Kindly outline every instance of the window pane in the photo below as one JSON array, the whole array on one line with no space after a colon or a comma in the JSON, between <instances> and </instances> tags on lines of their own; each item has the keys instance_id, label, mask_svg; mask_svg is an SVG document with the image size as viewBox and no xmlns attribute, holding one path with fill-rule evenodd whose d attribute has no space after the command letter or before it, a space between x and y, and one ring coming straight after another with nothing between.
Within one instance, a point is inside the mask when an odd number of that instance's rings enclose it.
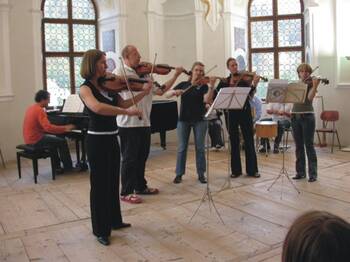
<instances>
[{"instance_id":1,"label":"window pane","mask_svg":"<svg viewBox=\"0 0 350 262\"><path fill-rule=\"evenodd\" d=\"M289 20L282 20L278 21L279 42L279 46L281 47L292 46L301 46L301 20L299 19L293 19Z\"/></svg>"},{"instance_id":2,"label":"window pane","mask_svg":"<svg viewBox=\"0 0 350 262\"><path fill-rule=\"evenodd\" d=\"M47 90L51 94L50 98L51 102L50 105L54 106L58 105L62 105L63 101L70 93L70 73L69 59L65 57L47 57L46 60L47 84Z\"/></svg>"},{"instance_id":3,"label":"window pane","mask_svg":"<svg viewBox=\"0 0 350 262\"><path fill-rule=\"evenodd\" d=\"M254 0L251 5L250 14L252 17L261 16L271 16L272 14L272 0Z\"/></svg>"},{"instance_id":4,"label":"window pane","mask_svg":"<svg viewBox=\"0 0 350 262\"><path fill-rule=\"evenodd\" d=\"M294 80L298 80L298 76L296 70L298 66L302 61L302 52L300 51L295 51L293 52L280 52L279 55L279 73L280 79Z\"/></svg>"},{"instance_id":5,"label":"window pane","mask_svg":"<svg viewBox=\"0 0 350 262\"><path fill-rule=\"evenodd\" d=\"M95 31L95 26L93 25L86 25L74 24L73 27L74 50L74 51L77 52L81 51L84 52L90 49L96 48L95 38L96 40Z\"/></svg>"},{"instance_id":6,"label":"window pane","mask_svg":"<svg viewBox=\"0 0 350 262\"><path fill-rule=\"evenodd\" d=\"M72 0L72 9L73 19L85 19L94 20L95 18L95 14L94 7L91 1L92 0Z\"/></svg>"},{"instance_id":7,"label":"window pane","mask_svg":"<svg viewBox=\"0 0 350 262\"><path fill-rule=\"evenodd\" d=\"M68 30L68 25L66 24L56 24L46 23L45 26L45 48L46 52L52 52L69 51Z\"/></svg>"},{"instance_id":8,"label":"window pane","mask_svg":"<svg viewBox=\"0 0 350 262\"><path fill-rule=\"evenodd\" d=\"M301 13L301 9L300 0L278 0L278 13L279 15L290 14L294 14Z\"/></svg>"},{"instance_id":9,"label":"window pane","mask_svg":"<svg viewBox=\"0 0 350 262\"><path fill-rule=\"evenodd\" d=\"M271 21L265 21L261 22L252 22L251 25L251 34L252 48L254 48L273 47L273 22Z\"/></svg>"},{"instance_id":10,"label":"window pane","mask_svg":"<svg viewBox=\"0 0 350 262\"><path fill-rule=\"evenodd\" d=\"M274 79L274 54L272 53L253 53L252 56L252 70L256 72L260 75L266 77L270 79ZM257 88L257 96L263 98L267 97L266 96L267 88L267 83L260 82Z\"/></svg>"},{"instance_id":11,"label":"window pane","mask_svg":"<svg viewBox=\"0 0 350 262\"><path fill-rule=\"evenodd\" d=\"M68 18L68 11L67 4L67 0L59 0L61 1L53 0L47 0L45 1L44 10L44 17L47 18Z\"/></svg>"},{"instance_id":12,"label":"window pane","mask_svg":"<svg viewBox=\"0 0 350 262\"><path fill-rule=\"evenodd\" d=\"M82 57L75 57L74 59L74 63L75 69L74 67L75 75L75 89L76 93L78 93L81 85L84 81L80 74L81 63L82 61Z\"/></svg>"}]
</instances>

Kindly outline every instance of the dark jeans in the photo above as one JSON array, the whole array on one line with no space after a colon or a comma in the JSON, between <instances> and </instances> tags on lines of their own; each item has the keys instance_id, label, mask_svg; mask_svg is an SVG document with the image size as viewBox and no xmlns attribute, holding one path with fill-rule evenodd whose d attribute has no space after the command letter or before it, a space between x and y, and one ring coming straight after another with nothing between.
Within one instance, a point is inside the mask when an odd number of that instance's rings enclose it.
<instances>
[{"instance_id":1,"label":"dark jeans","mask_svg":"<svg viewBox=\"0 0 350 262\"><path fill-rule=\"evenodd\" d=\"M121 181L122 185L121 194L122 196L134 193L134 191L144 191L147 187L147 182L145 178L145 167L146 163L150 150L151 131L149 127L134 127L132 128L119 128L119 132L121 144L122 161L121 170Z\"/></svg>"},{"instance_id":2,"label":"dark jeans","mask_svg":"<svg viewBox=\"0 0 350 262\"><path fill-rule=\"evenodd\" d=\"M218 118L216 119L209 120L208 125L209 125L208 130L211 142L211 147L213 147L218 146L216 145L222 146L224 145L222 135L222 123L221 119Z\"/></svg>"},{"instance_id":3,"label":"dark jeans","mask_svg":"<svg viewBox=\"0 0 350 262\"><path fill-rule=\"evenodd\" d=\"M38 148L48 147L52 148L54 155L54 160L53 158L54 165L57 169L61 167L60 162L62 161L64 169L67 170L72 169L72 161L69 150L67 142L65 138L58 137L54 135L53 135L45 134L42 139L37 142L37 143L33 145Z\"/></svg>"},{"instance_id":4,"label":"dark jeans","mask_svg":"<svg viewBox=\"0 0 350 262\"><path fill-rule=\"evenodd\" d=\"M253 132L253 124L252 120L251 109L248 102L248 105L245 105L243 110L229 110L229 114L225 114L226 118L226 123L228 130L230 139L231 151L231 168L232 174L242 174L242 170L240 154L239 128L240 127L241 129L245 147L246 171L247 175L253 175L258 172L257 160L254 143Z\"/></svg>"},{"instance_id":5,"label":"dark jeans","mask_svg":"<svg viewBox=\"0 0 350 262\"><path fill-rule=\"evenodd\" d=\"M315 122L315 118L314 114L306 113L304 114L293 114L291 120L293 135L295 143L296 149L295 153L296 157L296 171L298 175L306 175L305 149L308 160L308 171L309 177L317 177L317 157L314 145Z\"/></svg>"},{"instance_id":6,"label":"dark jeans","mask_svg":"<svg viewBox=\"0 0 350 262\"><path fill-rule=\"evenodd\" d=\"M119 197L119 183L120 161L120 154L117 136L115 135L93 135L87 134L87 152L90 169L90 181L91 185L90 196L90 203L92 227L94 235L98 236L110 236L112 226L120 225L122 221Z\"/></svg>"},{"instance_id":7,"label":"dark jeans","mask_svg":"<svg viewBox=\"0 0 350 262\"><path fill-rule=\"evenodd\" d=\"M278 120L277 122L278 126L277 135L275 138L274 143L274 148L278 148L283 136L285 129L286 129L290 128L291 124L291 122L287 119L283 119L285 120ZM267 144L267 148L270 149L270 145L269 140L268 138L261 138L260 143L261 145L265 147ZM270 121L273 119L263 119L259 121Z\"/></svg>"}]
</instances>

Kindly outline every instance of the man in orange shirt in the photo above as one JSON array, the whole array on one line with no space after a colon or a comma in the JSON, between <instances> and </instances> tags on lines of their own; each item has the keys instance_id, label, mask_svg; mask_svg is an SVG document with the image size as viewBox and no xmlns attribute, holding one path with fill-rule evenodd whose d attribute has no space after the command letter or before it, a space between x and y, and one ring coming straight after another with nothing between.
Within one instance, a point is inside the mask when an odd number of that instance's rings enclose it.
<instances>
[{"instance_id":1,"label":"man in orange shirt","mask_svg":"<svg viewBox=\"0 0 350 262\"><path fill-rule=\"evenodd\" d=\"M61 134L70 131L76 127L72 124L59 126L51 124L48 119L45 109L48 105L50 101L50 93L44 90L39 90L35 96L35 101L36 103L29 107L26 111L23 123L23 135L25 143L28 144L33 145L38 148L43 147L50 147L54 149L54 163L58 173L62 172L60 161L62 161L64 170L65 171L73 170L72 161L66 139L50 134Z\"/></svg>"}]
</instances>

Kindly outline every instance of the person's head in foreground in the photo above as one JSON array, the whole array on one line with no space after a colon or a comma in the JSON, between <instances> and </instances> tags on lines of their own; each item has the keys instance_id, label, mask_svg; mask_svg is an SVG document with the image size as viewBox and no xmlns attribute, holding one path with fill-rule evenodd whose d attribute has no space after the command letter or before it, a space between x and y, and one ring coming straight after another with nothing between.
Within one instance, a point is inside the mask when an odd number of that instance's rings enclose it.
<instances>
[{"instance_id":1,"label":"person's head in foreground","mask_svg":"<svg viewBox=\"0 0 350 262\"><path fill-rule=\"evenodd\" d=\"M282 262L346 262L350 261L350 224L341 218L328 212L318 211L311 211L302 215L295 220L288 232L283 245L282 258Z\"/></svg>"}]
</instances>

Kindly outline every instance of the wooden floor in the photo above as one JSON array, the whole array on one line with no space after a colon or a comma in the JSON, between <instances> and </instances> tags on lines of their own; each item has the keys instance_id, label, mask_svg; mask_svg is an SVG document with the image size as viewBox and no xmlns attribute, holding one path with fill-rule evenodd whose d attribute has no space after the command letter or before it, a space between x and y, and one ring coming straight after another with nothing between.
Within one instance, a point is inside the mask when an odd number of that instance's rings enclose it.
<instances>
[{"instance_id":1,"label":"wooden floor","mask_svg":"<svg viewBox=\"0 0 350 262\"><path fill-rule=\"evenodd\" d=\"M30 161L23 163L23 177L19 181L15 163L9 163L7 169L0 169L0 261L176 261L280 261L281 248L283 240L289 226L295 217L307 210L313 209L330 211L350 221L350 154L336 150L332 155L327 148L317 148L319 167L319 181L310 184L305 180L295 183L301 194L296 192L286 178L278 180L271 190L267 190L281 170L282 162L281 155L258 156L259 168L262 177L258 179L243 177L231 179L225 190L221 190L227 179L227 151L210 152L210 188L215 205L224 223L223 225L214 209L210 210L208 201L203 202L197 214L189 221L201 202L206 186L199 183L196 177L193 147L191 145L188 157L187 171L182 184L172 184L176 157L176 145L172 144L164 151L154 144L147 166L147 177L150 186L160 188L160 195L144 197L144 203L136 205L122 203L123 221L133 223L131 228L112 232L111 244L108 248L99 244L91 232L89 204L89 173L75 173L57 176L56 180L52 182L48 161L40 160L38 184L34 186ZM294 151L290 148L286 154L286 167L290 175L294 175Z\"/></svg>"}]
</instances>

